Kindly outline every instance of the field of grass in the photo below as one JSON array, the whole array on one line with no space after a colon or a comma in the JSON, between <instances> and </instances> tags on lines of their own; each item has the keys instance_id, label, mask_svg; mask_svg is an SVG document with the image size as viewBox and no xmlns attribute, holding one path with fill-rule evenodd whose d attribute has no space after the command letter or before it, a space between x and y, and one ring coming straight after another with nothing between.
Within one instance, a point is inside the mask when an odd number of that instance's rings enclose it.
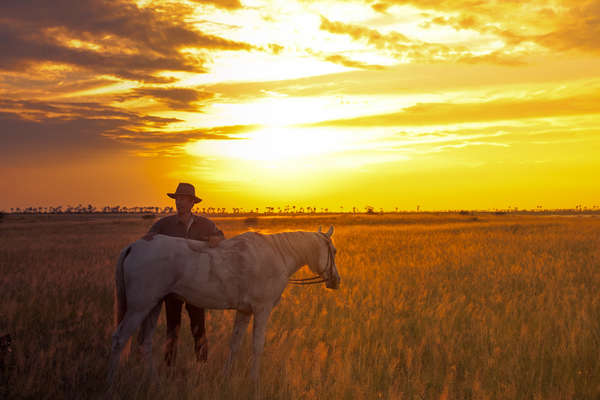
<instances>
[{"instance_id":1,"label":"field of grass","mask_svg":"<svg viewBox=\"0 0 600 400\"><path fill-rule=\"evenodd\" d=\"M335 224L334 241L338 249L337 264L342 281L339 291L326 290L324 286L288 287L269 322L262 368L262 398L272 399L599 399L600 391L600 217L427 214L260 218L249 223L242 218L215 219L227 237L252 229L268 233L286 230L315 230L321 225ZM103 396L113 323L114 264L121 249L144 233L153 221L136 217L5 217L0 227L0 335L11 333L14 351L6 357L0 398L94 398ZM250 345L247 337L230 380L220 374L227 354L234 312L210 310L207 317L209 361L200 367L194 361L188 318L184 314L177 366L170 377L160 368L161 383L147 381L140 363L133 358L122 363L115 398L206 399L249 398L252 392L249 376ZM165 321L162 313L154 342L154 358L160 363L165 336Z\"/></svg>"}]
</instances>

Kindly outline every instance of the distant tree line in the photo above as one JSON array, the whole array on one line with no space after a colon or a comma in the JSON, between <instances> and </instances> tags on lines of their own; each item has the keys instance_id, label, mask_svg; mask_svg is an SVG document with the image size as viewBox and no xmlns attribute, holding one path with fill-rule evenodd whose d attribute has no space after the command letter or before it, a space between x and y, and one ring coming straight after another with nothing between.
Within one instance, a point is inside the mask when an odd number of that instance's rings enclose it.
<instances>
[{"instance_id":1,"label":"distant tree line","mask_svg":"<svg viewBox=\"0 0 600 400\"><path fill-rule=\"evenodd\" d=\"M108 213L112 214L116 213L121 214L146 214L150 213L157 214L164 214L176 212L173 207L141 206L128 207L126 206L107 206L100 208L98 208L90 204L86 206L80 204L76 206L69 205L65 206L60 205L55 207L40 207L15 208L11 208L11 213L18 214L108 214Z\"/></svg>"},{"instance_id":2,"label":"distant tree line","mask_svg":"<svg viewBox=\"0 0 600 400\"><path fill-rule=\"evenodd\" d=\"M305 206L287 205L277 207L269 206L262 208L253 208L235 207L228 209L224 207L194 207L193 212L199 214L211 215L215 216L224 215L308 215L337 213L377 215L395 213L425 212L419 204L414 210L401 210L397 207L393 210L386 210L368 205L361 207L354 206L346 209L341 205L338 210L333 211L328 208L318 208L314 206ZM105 206L99 209L91 204L85 205L79 204L75 206L70 205L64 206L46 207L42 206L10 209L10 214L135 214L154 215L175 213L174 207L170 206L163 207L159 206ZM540 205L532 209L528 209L509 206L503 209L496 208L483 210L474 210L454 209L431 211L436 212L456 213L464 215L476 213L493 213L498 215L522 213L600 213L600 206L589 206L577 205L572 209L546 209ZM6 214L5 210L0 212Z\"/></svg>"}]
</instances>

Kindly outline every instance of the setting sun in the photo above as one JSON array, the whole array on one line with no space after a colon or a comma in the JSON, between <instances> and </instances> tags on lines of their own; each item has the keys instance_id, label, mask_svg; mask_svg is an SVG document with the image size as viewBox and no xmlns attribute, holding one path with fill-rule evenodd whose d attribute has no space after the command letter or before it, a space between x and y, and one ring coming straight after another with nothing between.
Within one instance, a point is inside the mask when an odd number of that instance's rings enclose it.
<instances>
[{"instance_id":1,"label":"setting sun","mask_svg":"<svg viewBox=\"0 0 600 400\"><path fill-rule=\"evenodd\" d=\"M303 160L317 155L328 154L343 150L343 139L342 134L336 134L325 129L302 129L272 126L249 133L239 140L224 141L220 140L207 140L190 143L186 149L189 154L197 156L207 155L217 157L223 157L231 159L252 160L263 166L275 168L286 163L297 163Z\"/></svg>"}]
</instances>

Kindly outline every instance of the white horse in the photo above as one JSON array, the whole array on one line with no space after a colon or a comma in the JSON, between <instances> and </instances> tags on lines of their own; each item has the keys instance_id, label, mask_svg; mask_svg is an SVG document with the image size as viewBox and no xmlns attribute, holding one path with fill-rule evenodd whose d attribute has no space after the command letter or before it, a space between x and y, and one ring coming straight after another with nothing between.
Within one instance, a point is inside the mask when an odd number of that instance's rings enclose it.
<instances>
[{"instance_id":1,"label":"white horse","mask_svg":"<svg viewBox=\"0 0 600 400\"><path fill-rule=\"evenodd\" d=\"M207 248L207 243L161 235L156 235L151 241L139 240L128 246L121 252L116 269L115 314L118 325L112 337L112 352L109 365L108 381L111 386L121 354L133 333L141 325L140 335L143 339L141 347L149 369L155 373L151 355L152 337L160 311L163 298L170 293L175 293L197 307L212 309L237 309L225 374L229 373L250 319L254 314L253 333L253 360L251 375L254 380L258 380L261 354L264 346L266 325L272 309L278 302L290 278L297 270L306 265L325 282L328 288L338 289L340 279L335 263L336 250L331 240L333 229L332 225L327 233L317 232L287 232L268 235L251 232L244 233L222 242L215 248Z\"/></svg>"}]
</instances>

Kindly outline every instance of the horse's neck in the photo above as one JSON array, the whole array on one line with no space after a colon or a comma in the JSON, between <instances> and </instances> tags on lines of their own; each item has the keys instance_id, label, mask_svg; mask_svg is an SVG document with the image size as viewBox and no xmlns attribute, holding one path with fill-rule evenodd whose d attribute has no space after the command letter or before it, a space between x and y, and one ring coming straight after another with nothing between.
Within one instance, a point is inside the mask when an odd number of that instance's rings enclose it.
<instances>
[{"instance_id":1,"label":"horse's neck","mask_svg":"<svg viewBox=\"0 0 600 400\"><path fill-rule=\"evenodd\" d=\"M310 238L306 235L310 234L307 232L287 232L278 234L277 246L280 247L280 251L289 257L290 261L286 266L288 270L288 276L293 275L298 270L308 263L308 261L310 254L306 254L307 247L309 249L308 241Z\"/></svg>"}]
</instances>

